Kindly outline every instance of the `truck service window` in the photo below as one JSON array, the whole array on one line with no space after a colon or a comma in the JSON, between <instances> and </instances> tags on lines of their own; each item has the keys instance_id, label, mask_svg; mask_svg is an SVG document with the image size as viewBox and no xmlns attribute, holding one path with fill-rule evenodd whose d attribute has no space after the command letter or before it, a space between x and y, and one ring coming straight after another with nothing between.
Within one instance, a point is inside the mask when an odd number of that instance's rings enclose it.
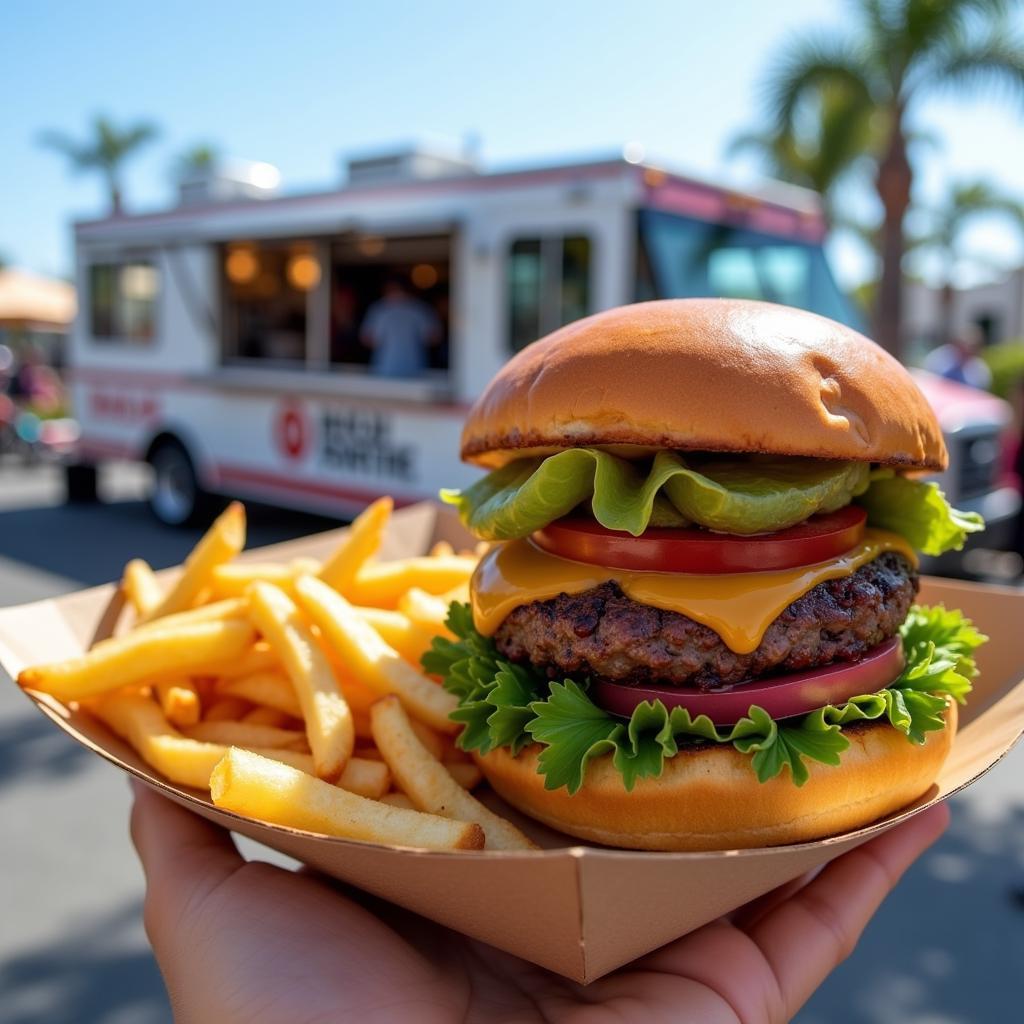
<instances>
[{"instance_id":1,"label":"truck service window","mask_svg":"<svg viewBox=\"0 0 1024 1024\"><path fill-rule=\"evenodd\" d=\"M153 340L155 328L155 307L160 275L150 262L137 261L120 263L96 263L89 266L89 320L91 337L98 342L126 342L136 344L147 344Z\"/></svg>"},{"instance_id":2,"label":"truck service window","mask_svg":"<svg viewBox=\"0 0 1024 1024\"><path fill-rule=\"evenodd\" d=\"M713 224L661 211L643 210L639 216L639 236L636 299L712 296L757 299L800 307L860 328L859 318L834 281L821 246L799 239L789 239L726 224Z\"/></svg>"},{"instance_id":3,"label":"truck service window","mask_svg":"<svg viewBox=\"0 0 1024 1024\"><path fill-rule=\"evenodd\" d=\"M308 296L319 283L323 272L311 243L304 241L230 243L222 249L223 292L224 356L226 362L262 362L268 364L305 364L307 349L307 312Z\"/></svg>"},{"instance_id":4,"label":"truck service window","mask_svg":"<svg viewBox=\"0 0 1024 1024\"><path fill-rule=\"evenodd\" d=\"M516 351L565 324L590 313L590 278L591 244L589 238L582 236L549 236L541 238L522 238L514 240L510 247L507 266L509 346Z\"/></svg>"}]
</instances>

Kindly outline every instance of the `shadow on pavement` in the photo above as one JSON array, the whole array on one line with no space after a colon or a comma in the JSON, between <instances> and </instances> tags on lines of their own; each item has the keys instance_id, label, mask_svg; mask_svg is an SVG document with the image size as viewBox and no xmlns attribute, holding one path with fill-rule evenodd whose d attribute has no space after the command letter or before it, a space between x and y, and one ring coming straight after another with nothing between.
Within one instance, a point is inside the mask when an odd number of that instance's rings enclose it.
<instances>
[{"instance_id":1,"label":"shadow on pavement","mask_svg":"<svg viewBox=\"0 0 1024 1024\"><path fill-rule=\"evenodd\" d=\"M135 901L100 917L92 917L67 932L60 943L21 953L0 964L0 1023L5 1024L110 1024L129 1022L133 1024L170 1024L172 1018L158 969L148 951L139 951L135 930L141 917L141 908Z\"/></svg>"},{"instance_id":2,"label":"shadow on pavement","mask_svg":"<svg viewBox=\"0 0 1024 1024\"><path fill-rule=\"evenodd\" d=\"M989 821L962 799L953 799L954 818L948 834L908 873L865 934L854 954L830 979L797 1017L798 1024L905 1024L912 1021L935 1024L985 1024L1022 1019L1024 947L1024 806L1006 807Z\"/></svg>"},{"instance_id":3,"label":"shadow on pavement","mask_svg":"<svg viewBox=\"0 0 1024 1024\"><path fill-rule=\"evenodd\" d=\"M22 508L0 511L0 556L92 587L118 578L125 563L133 557L142 557L156 569L179 564L201 535L202 529L168 528L155 521L142 501L123 501L90 505ZM249 526L247 547L256 547L339 527L340 520L247 503Z\"/></svg>"},{"instance_id":4,"label":"shadow on pavement","mask_svg":"<svg viewBox=\"0 0 1024 1024\"><path fill-rule=\"evenodd\" d=\"M67 736L28 704L28 699L22 694L21 698L25 703L25 713L0 719L0 789L10 785L45 779L62 780L72 775L80 763L88 761L95 756L87 749ZM4 674L0 673L0 684L11 685Z\"/></svg>"}]
</instances>

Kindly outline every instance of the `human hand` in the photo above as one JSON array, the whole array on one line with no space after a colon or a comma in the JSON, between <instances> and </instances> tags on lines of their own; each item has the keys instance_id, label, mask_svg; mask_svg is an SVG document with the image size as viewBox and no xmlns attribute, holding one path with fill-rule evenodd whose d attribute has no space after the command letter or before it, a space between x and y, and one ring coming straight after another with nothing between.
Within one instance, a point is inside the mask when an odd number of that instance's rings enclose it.
<instances>
[{"instance_id":1,"label":"human hand","mask_svg":"<svg viewBox=\"0 0 1024 1024\"><path fill-rule=\"evenodd\" d=\"M833 861L813 880L795 882L584 987L358 892L343 890L319 877L242 859L226 832L136 783L131 832L146 874L145 923L179 1024L313 1024L317 1022L454 1022L555 1021L561 1024L592 1024L628 1020L742 1024L787 1021L851 950L870 918L904 871L944 831L950 812L942 804Z\"/></svg>"}]
</instances>

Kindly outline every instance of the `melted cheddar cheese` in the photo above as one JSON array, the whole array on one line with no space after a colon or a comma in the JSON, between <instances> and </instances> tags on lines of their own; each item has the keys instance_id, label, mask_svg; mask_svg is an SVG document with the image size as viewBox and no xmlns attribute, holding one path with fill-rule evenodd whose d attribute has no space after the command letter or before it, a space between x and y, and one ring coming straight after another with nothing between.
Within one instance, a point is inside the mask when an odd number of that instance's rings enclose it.
<instances>
[{"instance_id":1,"label":"melted cheddar cheese","mask_svg":"<svg viewBox=\"0 0 1024 1024\"><path fill-rule=\"evenodd\" d=\"M546 553L527 540L515 540L495 547L483 557L471 581L471 601L476 630L489 637L516 607L553 598L561 594L574 595L614 580L629 598L654 607L682 614L714 630L731 650L741 655L755 651L769 625L794 601L822 582L849 575L887 551L897 551L916 567L917 558L904 537L886 531L867 529L862 541L840 557L788 570L714 575L633 571L572 561Z\"/></svg>"}]
</instances>

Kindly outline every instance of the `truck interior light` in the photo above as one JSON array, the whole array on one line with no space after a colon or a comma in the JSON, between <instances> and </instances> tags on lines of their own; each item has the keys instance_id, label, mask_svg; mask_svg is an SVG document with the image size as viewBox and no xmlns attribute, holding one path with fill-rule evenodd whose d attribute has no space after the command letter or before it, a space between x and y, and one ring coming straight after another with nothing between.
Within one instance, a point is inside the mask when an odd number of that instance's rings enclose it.
<instances>
[{"instance_id":1,"label":"truck interior light","mask_svg":"<svg viewBox=\"0 0 1024 1024\"><path fill-rule=\"evenodd\" d=\"M300 291L309 291L316 287L321 278L321 267L316 257L307 253L291 256L287 264L286 272L288 281L292 287Z\"/></svg>"},{"instance_id":2,"label":"truck interior light","mask_svg":"<svg viewBox=\"0 0 1024 1024\"><path fill-rule=\"evenodd\" d=\"M411 272L411 278L412 282L417 288L425 290L434 286L438 280L438 273L435 267L430 264L422 263L414 266Z\"/></svg>"},{"instance_id":3,"label":"truck interior light","mask_svg":"<svg viewBox=\"0 0 1024 1024\"><path fill-rule=\"evenodd\" d=\"M260 266L257 254L250 247L235 247L230 250L226 259L225 270L228 277L232 282L239 284L248 284L254 281L259 274Z\"/></svg>"}]
</instances>

